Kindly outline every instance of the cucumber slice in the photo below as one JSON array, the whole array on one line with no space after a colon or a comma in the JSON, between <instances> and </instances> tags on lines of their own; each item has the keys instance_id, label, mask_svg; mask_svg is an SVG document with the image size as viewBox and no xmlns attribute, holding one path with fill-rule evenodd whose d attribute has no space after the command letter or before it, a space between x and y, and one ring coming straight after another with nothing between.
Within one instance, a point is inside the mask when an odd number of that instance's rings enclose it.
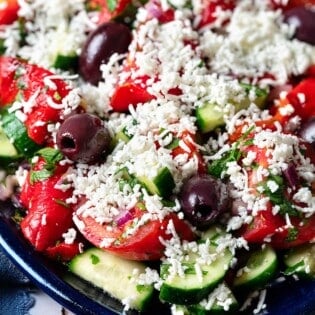
<instances>
[{"instance_id":1,"label":"cucumber slice","mask_svg":"<svg viewBox=\"0 0 315 315\"><path fill-rule=\"evenodd\" d=\"M153 194L157 194L163 198L167 198L172 194L173 190L175 187L175 183L172 175L170 171L167 167L162 167L158 172L158 173L155 177L151 179L147 177L143 176L137 176L137 178L142 185L147 189L149 193Z\"/></svg>"},{"instance_id":2,"label":"cucumber slice","mask_svg":"<svg viewBox=\"0 0 315 315\"><path fill-rule=\"evenodd\" d=\"M196 113L197 123L199 128L202 133L207 133L224 124L223 113L221 109L215 104L211 103L207 103L202 106L196 109Z\"/></svg>"},{"instance_id":3,"label":"cucumber slice","mask_svg":"<svg viewBox=\"0 0 315 315\"><path fill-rule=\"evenodd\" d=\"M223 110L217 105L214 103L207 103L202 106L196 109L197 124L199 128L202 133L206 133L211 131L218 127L222 126L224 123L223 115L224 116ZM247 97L240 103L234 104L236 112L242 109L248 108L252 101L253 102L259 107L263 108L265 104L268 95L266 91L257 87L248 84L240 83L240 84L244 89L247 95L249 96L253 91L256 97L253 101L248 97Z\"/></svg>"},{"instance_id":4,"label":"cucumber slice","mask_svg":"<svg viewBox=\"0 0 315 315\"><path fill-rule=\"evenodd\" d=\"M28 137L27 131L24 125L16 116L14 112L10 113L5 109L1 114L2 128L10 142L12 142L18 153L22 155L27 157L31 157L34 153L40 149L41 147Z\"/></svg>"},{"instance_id":5,"label":"cucumber slice","mask_svg":"<svg viewBox=\"0 0 315 315\"><path fill-rule=\"evenodd\" d=\"M269 246L265 246L263 249L254 251L250 256L246 264L246 266L239 271L240 275L235 277L234 283L234 287L240 290L244 290L257 289L262 287L268 283L274 276L276 272L278 263L277 257L275 251Z\"/></svg>"},{"instance_id":6,"label":"cucumber slice","mask_svg":"<svg viewBox=\"0 0 315 315\"><path fill-rule=\"evenodd\" d=\"M0 126L0 158L5 158L14 159L19 157L18 153L16 149L4 132L2 128Z\"/></svg>"},{"instance_id":7,"label":"cucumber slice","mask_svg":"<svg viewBox=\"0 0 315 315\"><path fill-rule=\"evenodd\" d=\"M154 290L152 285L138 285L133 279L136 277L134 273L136 269L139 273L144 273L146 266L139 262L125 260L117 256L115 256L97 248L90 248L70 261L69 266L70 271L103 290L113 297L121 301L126 300L131 308L143 311L148 306L153 295Z\"/></svg>"},{"instance_id":8,"label":"cucumber slice","mask_svg":"<svg viewBox=\"0 0 315 315\"><path fill-rule=\"evenodd\" d=\"M209 294L223 278L232 259L232 253L227 249L221 254L219 254L215 260L209 264L199 264L202 274L198 275L195 271L195 266L198 255L192 252L188 254L189 259L183 263L183 266L187 267L184 276L172 275L169 272L169 265L166 263L162 263L160 273L163 280L159 296L161 300L174 304L196 304L207 297ZM216 253L216 246L209 245L210 253Z\"/></svg>"},{"instance_id":9,"label":"cucumber slice","mask_svg":"<svg viewBox=\"0 0 315 315\"><path fill-rule=\"evenodd\" d=\"M288 252L284 257L284 262L287 267L285 271L286 275L296 274L303 277L311 278L315 278L315 244L306 244L289 250Z\"/></svg>"},{"instance_id":10,"label":"cucumber slice","mask_svg":"<svg viewBox=\"0 0 315 315\"><path fill-rule=\"evenodd\" d=\"M21 156L18 153L16 149L4 132L2 128L0 126L0 167L6 167L12 163L13 162L15 162L19 160Z\"/></svg>"},{"instance_id":11,"label":"cucumber slice","mask_svg":"<svg viewBox=\"0 0 315 315\"><path fill-rule=\"evenodd\" d=\"M59 53L56 57L52 66L55 68L64 70L75 69L77 68L78 64L78 56L74 53L69 54L67 55Z\"/></svg>"},{"instance_id":12,"label":"cucumber slice","mask_svg":"<svg viewBox=\"0 0 315 315\"><path fill-rule=\"evenodd\" d=\"M215 290L219 290L219 296L215 296L217 292L213 291L213 297L210 293L208 300L215 301L208 306L207 304L207 300L202 301L201 303L194 305L187 306L188 314L191 315L214 315L235 314L239 307L239 305L234 295L229 287L224 283L219 286L222 286L225 292L224 293L218 288Z\"/></svg>"}]
</instances>

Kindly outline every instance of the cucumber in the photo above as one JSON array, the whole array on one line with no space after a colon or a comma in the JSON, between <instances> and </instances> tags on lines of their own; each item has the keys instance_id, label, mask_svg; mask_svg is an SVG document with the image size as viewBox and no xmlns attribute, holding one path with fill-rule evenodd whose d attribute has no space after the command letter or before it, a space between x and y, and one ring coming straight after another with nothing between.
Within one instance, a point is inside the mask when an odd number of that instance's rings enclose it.
<instances>
[{"instance_id":1,"label":"cucumber","mask_svg":"<svg viewBox=\"0 0 315 315\"><path fill-rule=\"evenodd\" d=\"M4 158L11 159L15 159L19 158L19 155L16 149L2 129L0 125L0 159Z\"/></svg>"},{"instance_id":2,"label":"cucumber","mask_svg":"<svg viewBox=\"0 0 315 315\"><path fill-rule=\"evenodd\" d=\"M252 252L244 268L242 268L240 275L235 277L233 284L236 289L241 290L246 290L257 289L261 288L269 282L274 276L276 272L278 263L277 257L275 251L269 246L265 246L264 248Z\"/></svg>"},{"instance_id":3,"label":"cucumber","mask_svg":"<svg viewBox=\"0 0 315 315\"><path fill-rule=\"evenodd\" d=\"M145 310L150 303L154 290L152 285L138 285L134 280L135 276L134 272L136 269L139 273L144 273L146 266L139 262L126 260L108 253L98 248L91 248L71 259L69 265L69 270L73 273L84 279L97 287L102 289L113 297L121 301L126 300L131 308L141 311Z\"/></svg>"},{"instance_id":4,"label":"cucumber","mask_svg":"<svg viewBox=\"0 0 315 315\"><path fill-rule=\"evenodd\" d=\"M55 68L63 70L76 69L78 65L78 56L74 53L66 54L58 53L57 56L56 56L52 66Z\"/></svg>"},{"instance_id":5,"label":"cucumber","mask_svg":"<svg viewBox=\"0 0 315 315\"><path fill-rule=\"evenodd\" d=\"M196 109L197 124L199 128L202 133L206 133L211 131L218 127L222 126L224 123L224 117L223 119L224 114L222 109L218 105L214 103L205 103L204 105ZM247 95L249 95L253 89L256 96L255 100L253 101L258 107L263 108L265 104L267 98L267 94L266 90L261 89L257 87L248 84L240 83L240 84L244 89ZM240 103L234 104L236 111L240 111L242 109L248 108L252 101L247 97Z\"/></svg>"},{"instance_id":6,"label":"cucumber","mask_svg":"<svg viewBox=\"0 0 315 315\"><path fill-rule=\"evenodd\" d=\"M315 244L306 244L298 247L293 248L284 255L284 262L286 266L285 274L289 275L296 274L303 277L310 278L315 278Z\"/></svg>"},{"instance_id":7,"label":"cucumber","mask_svg":"<svg viewBox=\"0 0 315 315\"><path fill-rule=\"evenodd\" d=\"M163 281L161 287L159 296L161 300L174 304L184 305L187 304L196 304L207 297L209 294L218 284L223 278L232 259L232 254L227 248L225 251L217 256L215 260L208 264L199 264L202 274L200 277L195 271L195 266L198 256L197 254L192 251L187 254L188 258L182 265L187 268L183 276L169 274L170 265L166 262L162 262L161 267L160 274ZM216 246L209 243L209 249L210 253L216 253Z\"/></svg>"},{"instance_id":8,"label":"cucumber","mask_svg":"<svg viewBox=\"0 0 315 315\"><path fill-rule=\"evenodd\" d=\"M29 138L26 128L22 122L17 118L14 112L10 113L5 109L1 114L1 124L3 131L9 140L9 142L12 142L18 153L26 157L31 157L37 151L41 148L38 144L36 144L33 140Z\"/></svg>"},{"instance_id":9,"label":"cucumber","mask_svg":"<svg viewBox=\"0 0 315 315\"><path fill-rule=\"evenodd\" d=\"M142 185L147 189L149 193L153 194L157 194L163 198L167 198L172 194L173 190L175 187L175 183L172 175L170 171L167 167L162 167L158 172L158 173L155 177L151 179L147 177L143 176L137 176L137 178Z\"/></svg>"},{"instance_id":10,"label":"cucumber","mask_svg":"<svg viewBox=\"0 0 315 315\"><path fill-rule=\"evenodd\" d=\"M116 142L118 142L120 140L126 143L129 142L129 141L132 137L132 135L128 134L126 127L116 133L115 137L114 137Z\"/></svg>"},{"instance_id":11,"label":"cucumber","mask_svg":"<svg viewBox=\"0 0 315 315\"><path fill-rule=\"evenodd\" d=\"M211 295L207 298L211 300L214 299L214 301L212 305L207 306L207 300L205 300L200 303L195 305L191 305L187 306L188 314L191 315L214 315L235 314L239 307L239 305L234 295L229 287L224 283L221 284L222 287L223 285L225 292L223 296L222 293L217 293L220 295L217 297ZM215 296L215 290L214 293Z\"/></svg>"}]
</instances>

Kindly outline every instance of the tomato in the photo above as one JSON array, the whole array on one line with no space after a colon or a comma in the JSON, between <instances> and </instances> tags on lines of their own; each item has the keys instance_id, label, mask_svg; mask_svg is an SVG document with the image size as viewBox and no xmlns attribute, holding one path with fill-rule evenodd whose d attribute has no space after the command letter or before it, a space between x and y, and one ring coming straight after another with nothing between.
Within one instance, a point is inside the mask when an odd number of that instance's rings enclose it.
<instances>
[{"instance_id":1,"label":"tomato","mask_svg":"<svg viewBox=\"0 0 315 315\"><path fill-rule=\"evenodd\" d=\"M80 245L79 243L67 244L65 242L61 242L54 246L49 247L45 250L45 254L50 258L55 260L62 261L62 262L69 261L74 257L80 253Z\"/></svg>"},{"instance_id":2,"label":"tomato","mask_svg":"<svg viewBox=\"0 0 315 315\"><path fill-rule=\"evenodd\" d=\"M16 19L17 21L18 15L19 5L17 0L0 0L0 25L5 25L13 23Z\"/></svg>"},{"instance_id":3,"label":"tomato","mask_svg":"<svg viewBox=\"0 0 315 315\"><path fill-rule=\"evenodd\" d=\"M45 78L53 76L53 73L36 65L32 65L14 58L1 56L0 59L0 88L1 92L0 101L0 106L10 105L15 100L18 95L22 96L24 101L28 101L33 104L30 110L26 115L25 126L28 132L28 136L35 142L40 145L46 143L49 136L47 128L47 124L57 122L61 120L61 111L58 107L62 100L70 91L66 83L60 79L49 79L56 88L45 85ZM58 105L56 106L49 106L50 102ZM38 122L42 122L40 125Z\"/></svg>"},{"instance_id":4,"label":"tomato","mask_svg":"<svg viewBox=\"0 0 315 315\"><path fill-rule=\"evenodd\" d=\"M0 97L0 107L5 106L13 102L15 99L19 91L17 83L15 79L15 74L20 64L20 63L17 59L8 57L0 56L0 92L1 90Z\"/></svg>"},{"instance_id":5,"label":"tomato","mask_svg":"<svg viewBox=\"0 0 315 315\"><path fill-rule=\"evenodd\" d=\"M293 226L288 228L284 228L276 231L272 237L271 242L272 246L278 249L282 249L289 248L300 245L306 243L315 241L315 214L309 218L302 219L295 218L293 217L290 219Z\"/></svg>"},{"instance_id":6,"label":"tomato","mask_svg":"<svg viewBox=\"0 0 315 315\"><path fill-rule=\"evenodd\" d=\"M199 173L205 173L206 168L205 166L205 162L203 159L202 155L199 151L196 144L196 135L193 134L188 131L184 131L179 135L177 136L178 140L183 142L183 145L180 145L180 141L177 146L172 149L172 156L175 157L182 154L187 154L189 159L194 158L196 158L198 162L198 167Z\"/></svg>"},{"instance_id":7,"label":"tomato","mask_svg":"<svg viewBox=\"0 0 315 315\"><path fill-rule=\"evenodd\" d=\"M200 28L213 23L216 21L217 17L217 15L216 15L218 11L230 11L234 10L235 6L235 0L203 0L203 8L201 14L201 18L200 22L198 26ZM228 18L224 21L224 22L228 22Z\"/></svg>"},{"instance_id":8,"label":"tomato","mask_svg":"<svg viewBox=\"0 0 315 315\"><path fill-rule=\"evenodd\" d=\"M72 195L71 189L64 191L55 188L55 185L60 182L65 171L65 166L58 166L53 175L46 179L37 181L32 184L30 174L29 172L25 185L23 185L21 193L21 201L27 210L27 214L21 223L21 230L26 239L34 246L36 250L41 251L46 250L48 247L53 246L62 238L62 234L66 232L69 228L73 226L72 219L72 208L65 204L66 199ZM46 162L41 158L38 163L34 166L33 171L38 171L43 170Z\"/></svg>"},{"instance_id":9,"label":"tomato","mask_svg":"<svg viewBox=\"0 0 315 315\"><path fill-rule=\"evenodd\" d=\"M164 10L161 4L161 1L159 0L151 0L147 3L146 8L146 9L149 13L150 18L155 18L161 23L167 23L173 21L175 17L175 11L171 8Z\"/></svg>"},{"instance_id":10,"label":"tomato","mask_svg":"<svg viewBox=\"0 0 315 315\"><path fill-rule=\"evenodd\" d=\"M279 215L272 215L272 206L273 205L269 204L266 210L262 210L258 212L256 216L254 216L253 221L243 229L242 234L245 240L251 243L258 243L260 244L266 242L266 238L273 235L277 229L285 225L285 220Z\"/></svg>"},{"instance_id":11,"label":"tomato","mask_svg":"<svg viewBox=\"0 0 315 315\"><path fill-rule=\"evenodd\" d=\"M306 76L309 77L315 77L315 65L311 65L307 70L306 72Z\"/></svg>"},{"instance_id":12,"label":"tomato","mask_svg":"<svg viewBox=\"0 0 315 315\"><path fill-rule=\"evenodd\" d=\"M100 0L89 0L88 5L91 10L99 10L100 12L99 16L98 21L99 24L107 22L115 18L124 12L128 6L128 5L132 3L132 0L118 0L114 1Z\"/></svg>"},{"instance_id":13,"label":"tomato","mask_svg":"<svg viewBox=\"0 0 315 315\"><path fill-rule=\"evenodd\" d=\"M139 78L135 80L130 80L132 79L127 80L124 84L117 86L111 100L110 104L114 111L121 112L128 112L129 105L135 106L140 103L145 103L155 99L155 96L151 95L147 90L145 83L148 78L144 76L143 78Z\"/></svg>"},{"instance_id":14,"label":"tomato","mask_svg":"<svg viewBox=\"0 0 315 315\"><path fill-rule=\"evenodd\" d=\"M315 77L310 77L303 80L288 93L287 98L290 104L294 107L295 111L294 114L300 116L302 120L306 120L310 117L315 115Z\"/></svg>"},{"instance_id":15,"label":"tomato","mask_svg":"<svg viewBox=\"0 0 315 315\"><path fill-rule=\"evenodd\" d=\"M130 221L120 226L108 226L99 224L91 217L87 217L79 216L79 219L83 222L84 228L80 230L86 239L96 246L126 259L135 260L158 260L163 256L164 246L159 239L169 239L171 236L165 232L168 224L172 220L176 231L181 239L190 240L194 240L194 234L188 224L184 221L179 219L176 214L170 214L161 221L159 220L152 220L139 227L135 233L125 238L124 234L130 226ZM115 240L112 244L106 247L103 245L104 239ZM139 215L139 211L137 211L137 216Z\"/></svg>"}]
</instances>

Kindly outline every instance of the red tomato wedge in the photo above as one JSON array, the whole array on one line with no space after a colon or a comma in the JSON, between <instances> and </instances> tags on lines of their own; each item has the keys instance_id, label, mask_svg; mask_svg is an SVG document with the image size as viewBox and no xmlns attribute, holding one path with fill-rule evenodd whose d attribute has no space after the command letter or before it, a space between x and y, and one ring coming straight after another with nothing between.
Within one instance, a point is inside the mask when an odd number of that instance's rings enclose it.
<instances>
[{"instance_id":1,"label":"red tomato wedge","mask_svg":"<svg viewBox=\"0 0 315 315\"><path fill-rule=\"evenodd\" d=\"M17 20L18 16L19 5L17 0L0 0L0 25L7 25L12 23Z\"/></svg>"},{"instance_id":2,"label":"red tomato wedge","mask_svg":"<svg viewBox=\"0 0 315 315\"><path fill-rule=\"evenodd\" d=\"M22 189L20 198L22 203L27 208L27 214L21 223L21 230L27 240L39 251L43 251L52 246L55 246L56 242L62 238L62 234L66 232L69 228L73 226L72 217L72 208L66 205L65 200L73 194L71 190L64 191L55 188L55 185L60 182L61 178L65 171L65 167L58 167L52 176L43 180L39 180L34 183L31 183L29 174ZM43 169L45 164L45 161L41 159L32 170L39 171Z\"/></svg>"},{"instance_id":3,"label":"red tomato wedge","mask_svg":"<svg viewBox=\"0 0 315 315\"><path fill-rule=\"evenodd\" d=\"M111 99L110 104L114 111L119 112L127 112L129 105L137 106L137 104L142 103L146 103L156 98L148 92L145 86L145 82L148 78L138 79L139 81L145 81L140 83L129 80L123 84L118 86L117 87Z\"/></svg>"},{"instance_id":4,"label":"red tomato wedge","mask_svg":"<svg viewBox=\"0 0 315 315\"><path fill-rule=\"evenodd\" d=\"M234 10L235 6L235 0L205 0L201 3L203 3L203 8L201 14L201 18L200 22L198 26L200 28L213 23L217 20L217 16L218 12L223 11L230 11ZM227 18L224 22L228 22Z\"/></svg>"},{"instance_id":5,"label":"red tomato wedge","mask_svg":"<svg viewBox=\"0 0 315 315\"><path fill-rule=\"evenodd\" d=\"M184 221L179 219L176 214L170 214L161 221L159 220L155 220L149 221L138 228L135 233L127 237L123 237L124 232L128 229L128 224L118 227L108 226L99 224L92 217L79 217L84 224L84 228L80 230L86 239L96 246L126 259L133 260L159 260L163 255L164 247L159 238L168 239L172 236L166 233L167 224L172 220L176 231L180 238L186 240L193 240L195 237L189 225ZM107 247L102 246L104 239L113 240L115 241Z\"/></svg>"},{"instance_id":6,"label":"red tomato wedge","mask_svg":"<svg viewBox=\"0 0 315 315\"><path fill-rule=\"evenodd\" d=\"M285 220L279 215L272 215L271 204L269 204L268 209L259 211L256 216L254 216L253 220L245 229L242 234L245 240L251 243L264 243L266 238L273 235L277 229L285 225Z\"/></svg>"},{"instance_id":7,"label":"red tomato wedge","mask_svg":"<svg viewBox=\"0 0 315 315\"><path fill-rule=\"evenodd\" d=\"M58 243L57 245L49 247L45 250L45 254L50 258L56 260L64 262L65 261L69 261L74 257L80 253L80 245L79 243L67 244L63 242L62 243Z\"/></svg>"},{"instance_id":8,"label":"red tomato wedge","mask_svg":"<svg viewBox=\"0 0 315 315\"><path fill-rule=\"evenodd\" d=\"M290 104L294 107L295 111L294 114L300 116L302 120L306 120L310 117L315 115L315 77L310 77L303 80L288 93L287 98Z\"/></svg>"},{"instance_id":9,"label":"red tomato wedge","mask_svg":"<svg viewBox=\"0 0 315 315\"><path fill-rule=\"evenodd\" d=\"M32 107L29 113L26 114L25 126L28 132L28 136L35 142L40 145L45 143L48 139L49 135L46 124L60 121L61 109L58 108L58 104L61 104L62 100L70 91L67 84L63 80L54 78L54 73L35 65L32 65L15 58L0 56L0 88L1 92L0 99L0 107L9 105L14 101L19 94L23 97L24 101L32 103ZM54 87L45 84L45 79L48 79ZM56 104L52 106L51 103Z\"/></svg>"},{"instance_id":10,"label":"red tomato wedge","mask_svg":"<svg viewBox=\"0 0 315 315\"><path fill-rule=\"evenodd\" d=\"M128 5L132 3L132 0L118 0L114 1L98 0L89 0L88 3L90 8L95 10L96 9L100 11L98 22L99 24L107 22L113 19L123 13L128 6Z\"/></svg>"},{"instance_id":11,"label":"red tomato wedge","mask_svg":"<svg viewBox=\"0 0 315 315\"><path fill-rule=\"evenodd\" d=\"M271 240L271 243L274 248L280 249L284 249L289 248L307 243L313 243L315 240L315 215L308 218L302 220L295 218L291 218L291 220L293 227L281 229L274 234Z\"/></svg>"}]
</instances>

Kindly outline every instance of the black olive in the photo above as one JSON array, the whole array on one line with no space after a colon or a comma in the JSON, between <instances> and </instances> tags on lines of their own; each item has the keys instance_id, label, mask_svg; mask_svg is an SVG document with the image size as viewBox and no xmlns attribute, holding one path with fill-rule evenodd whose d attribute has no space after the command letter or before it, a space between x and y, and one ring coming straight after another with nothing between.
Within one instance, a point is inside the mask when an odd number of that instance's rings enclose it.
<instances>
[{"instance_id":1,"label":"black olive","mask_svg":"<svg viewBox=\"0 0 315 315\"><path fill-rule=\"evenodd\" d=\"M75 114L68 117L61 125L57 133L57 146L65 156L74 161L84 163L88 163L90 164L98 162L108 154L111 141L109 131L104 125L103 121L97 116L86 113Z\"/></svg>"},{"instance_id":2,"label":"black olive","mask_svg":"<svg viewBox=\"0 0 315 315\"><path fill-rule=\"evenodd\" d=\"M100 67L102 63L107 63L110 57L115 53L121 54L127 52L132 37L129 28L123 24L113 22L109 22L100 25L89 35L81 53L79 60L79 71L84 80L94 85L96 85L102 78Z\"/></svg>"},{"instance_id":3,"label":"black olive","mask_svg":"<svg viewBox=\"0 0 315 315\"><path fill-rule=\"evenodd\" d=\"M185 216L192 224L201 229L205 229L213 223L221 213L228 210L230 204L230 200L227 185L221 181L207 174L196 175L187 180L183 185L179 197L180 203Z\"/></svg>"}]
</instances>

